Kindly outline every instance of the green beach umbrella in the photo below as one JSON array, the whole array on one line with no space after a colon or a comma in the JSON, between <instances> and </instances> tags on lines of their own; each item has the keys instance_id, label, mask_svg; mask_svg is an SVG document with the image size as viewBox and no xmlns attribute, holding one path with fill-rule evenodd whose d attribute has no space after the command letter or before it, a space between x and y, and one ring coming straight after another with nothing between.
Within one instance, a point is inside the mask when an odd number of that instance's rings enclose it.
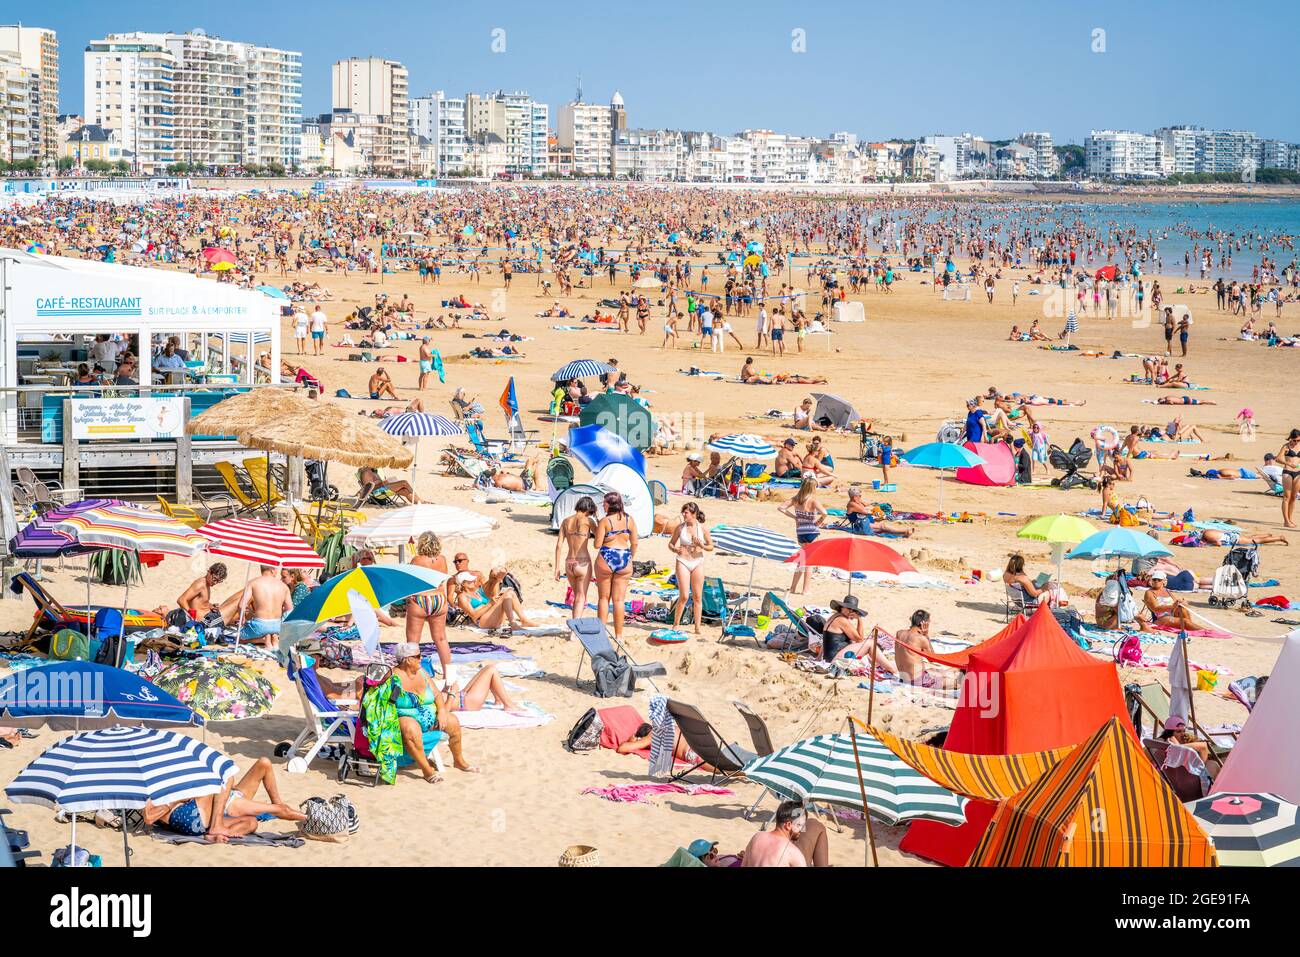
<instances>
[{"instance_id":1,"label":"green beach umbrella","mask_svg":"<svg viewBox=\"0 0 1300 957\"><path fill-rule=\"evenodd\" d=\"M932 820L954 825L964 824L966 800L915 771L872 735L840 733L810 737L750 762L744 769L745 776L784 797L809 802L833 804L863 809L862 788L864 784L869 812L886 824L896 825L920 819ZM854 758L854 737L863 772L861 783Z\"/></svg>"},{"instance_id":2,"label":"green beach umbrella","mask_svg":"<svg viewBox=\"0 0 1300 957\"><path fill-rule=\"evenodd\" d=\"M649 411L631 398L623 394L606 392L598 395L581 410L579 426L600 425L623 438L628 444L639 450L644 450L652 444L655 430L653 417Z\"/></svg>"},{"instance_id":3,"label":"green beach umbrella","mask_svg":"<svg viewBox=\"0 0 1300 957\"><path fill-rule=\"evenodd\" d=\"M1027 539L1047 542L1052 545L1052 555L1057 567L1057 581L1060 581L1066 545L1078 544L1096 531L1095 527L1088 522L1076 516L1067 514L1056 514L1037 517L1017 532L1017 537Z\"/></svg>"}]
</instances>

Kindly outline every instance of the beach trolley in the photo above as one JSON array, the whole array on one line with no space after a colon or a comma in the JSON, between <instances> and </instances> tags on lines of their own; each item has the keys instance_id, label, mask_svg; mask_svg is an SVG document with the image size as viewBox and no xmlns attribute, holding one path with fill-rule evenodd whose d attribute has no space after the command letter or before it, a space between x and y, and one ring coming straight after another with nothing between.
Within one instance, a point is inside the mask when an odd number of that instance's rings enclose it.
<instances>
[{"instance_id":1,"label":"beach trolley","mask_svg":"<svg viewBox=\"0 0 1300 957\"><path fill-rule=\"evenodd\" d=\"M268 294L177 272L0 249L0 313L5 316L0 353L0 390L5 449L12 467L29 467L47 481L56 477L68 493L151 499L159 494L188 504L196 480L215 491L221 486L211 466L243 455L231 436L189 436L186 421L237 391L280 381L281 300ZM71 384L80 364L101 365L108 384L76 387ZM126 349L138 357L138 369L122 373L126 381L117 385L118 354ZM177 342L179 360L161 355L168 340Z\"/></svg>"}]
</instances>

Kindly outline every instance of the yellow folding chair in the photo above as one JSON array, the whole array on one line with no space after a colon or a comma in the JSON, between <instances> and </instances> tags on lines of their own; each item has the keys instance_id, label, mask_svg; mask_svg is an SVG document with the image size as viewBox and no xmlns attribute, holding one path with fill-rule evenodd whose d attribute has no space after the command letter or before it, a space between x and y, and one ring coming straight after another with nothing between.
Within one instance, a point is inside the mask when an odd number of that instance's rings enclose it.
<instances>
[{"instance_id":1,"label":"yellow folding chair","mask_svg":"<svg viewBox=\"0 0 1300 957\"><path fill-rule=\"evenodd\" d=\"M229 462L216 462L214 467L233 500L237 503L238 507L237 511L241 513L253 512L266 506L266 499L264 495L250 495L240 482L234 465Z\"/></svg>"},{"instance_id":2,"label":"yellow folding chair","mask_svg":"<svg viewBox=\"0 0 1300 957\"><path fill-rule=\"evenodd\" d=\"M194 508L182 504L168 502L162 495L156 495L157 499L163 514L185 524L193 529L197 529L205 524L205 520Z\"/></svg>"}]
</instances>

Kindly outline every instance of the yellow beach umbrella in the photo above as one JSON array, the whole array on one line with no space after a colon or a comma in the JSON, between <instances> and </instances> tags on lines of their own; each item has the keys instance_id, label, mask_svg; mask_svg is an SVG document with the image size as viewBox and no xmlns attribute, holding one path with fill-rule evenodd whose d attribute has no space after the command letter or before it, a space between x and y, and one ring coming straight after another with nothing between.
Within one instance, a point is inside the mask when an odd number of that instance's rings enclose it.
<instances>
[{"instance_id":1,"label":"yellow beach umbrella","mask_svg":"<svg viewBox=\"0 0 1300 957\"><path fill-rule=\"evenodd\" d=\"M1088 522L1076 516L1067 514L1055 514L1039 517L1031 521L1018 531L1017 537L1026 539L1044 541L1052 545L1052 555L1057 567L1057 582L1061 577L1063 561L1067 545L1077 544L1095 532L1096 528Z\"/></svg>"}]
</instances>

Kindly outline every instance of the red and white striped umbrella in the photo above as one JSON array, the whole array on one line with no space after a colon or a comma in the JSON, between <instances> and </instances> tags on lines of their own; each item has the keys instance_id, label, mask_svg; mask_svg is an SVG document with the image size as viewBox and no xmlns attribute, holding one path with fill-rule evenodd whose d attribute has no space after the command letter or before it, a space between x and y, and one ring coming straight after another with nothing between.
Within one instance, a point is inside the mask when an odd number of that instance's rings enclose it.
<instances>
[{"instance_id":1,"label":"red and white striped umbrella","mask_svg":"<svg viewBox=\"0 0 1300 957\"><path fill-rule=\"evenodd\" d=\"M240 519L224 519L202 526L197 532L210 541L209 554L243 560L247 562L284 568L324 568L325 562L308 544L283 527L263 521Z\"/></svg>"}]
</instances>

